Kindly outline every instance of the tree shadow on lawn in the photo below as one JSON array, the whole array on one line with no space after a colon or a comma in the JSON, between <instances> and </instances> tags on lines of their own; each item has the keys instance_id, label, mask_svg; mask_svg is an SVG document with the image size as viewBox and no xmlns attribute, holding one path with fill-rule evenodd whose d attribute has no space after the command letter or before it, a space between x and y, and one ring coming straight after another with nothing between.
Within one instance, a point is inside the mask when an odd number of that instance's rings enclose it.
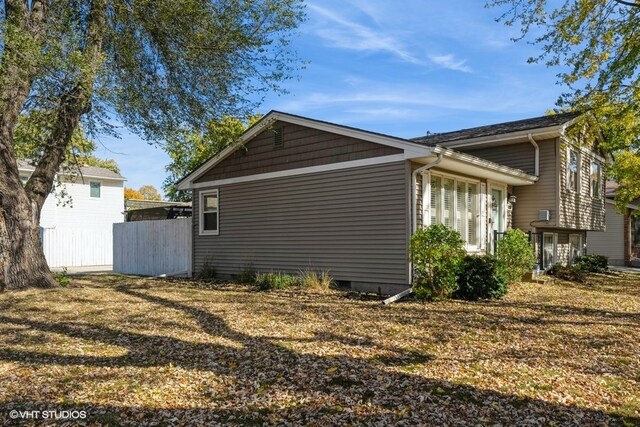
<instances>
[{"instance_id":1,"label":"tree shadow on lawn","mask_svg":"<svg viewBox=\"0 0 640 427\"><path fill-rule=\"evenodd\" d=\"M0 322L126 348L127 355L112 357L49 354L20 350L0 349L0 360L38 364L125 367L148 367L172 365L186 369L211 371L217 375L233 378L221 400L211 401L212 407L154 409L147 407L97 405L81 401L68 405L70 409L86 408L90 422L117 425L137 425L142 421L174 424L209 423L241 424L283 423L329 425L382 423L386 425L399 423L437 425L468 425L501 423L508 425L623 425L623 419L616 415L580 407L559 405L538 399L525 398L386 369L378 363L343 355L333 357L295 352L273 342L267 338L251 336L229 328L223 319L207 311L119 285L117 292L190 315L207 334L240 343L240 348L209 343L196 343L172 337L141 334L88 324L68 323L50 323L0 316ZM52 402L34 402L22 400L0 402L5 410L0 413L0 420L7 416L10 409L58 409L62 406ZM315 340L337 340L335 334L315 336ZM424 355L426 364L434 355ZM640 423L640 417L626 420Z\"/></svg>"}]
</instances>

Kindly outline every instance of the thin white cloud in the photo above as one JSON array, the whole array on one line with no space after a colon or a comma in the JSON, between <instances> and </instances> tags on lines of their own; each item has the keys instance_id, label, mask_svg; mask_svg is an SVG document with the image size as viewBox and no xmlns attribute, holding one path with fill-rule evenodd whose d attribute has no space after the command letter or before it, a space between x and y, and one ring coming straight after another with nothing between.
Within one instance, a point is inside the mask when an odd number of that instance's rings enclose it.
<instances>
[{"instance_id":1,"label":"thin white cloud","mask_svg":"<svg viewBox=\"0 0 640 427\"><path fill-rule=\"evenodd\" d=\"M404 46L402 42L378 29L373 29L356 22L348 20L341 16L325 8L310 3L306 7L319 15L337 25L330 27L326 27L316 30L317 35L329 41L339 48L353 50L369 52L385 52L393 55L406 62L417 64L423 63Z\"/></svg>"},{"instance_id":2,"label":"thin white cloud","mask_svg":"<svg viewBox=\"0 0 640 427\"><path fill-rule=\"evenodd\" d=\"M466 65L466 60L457 60L453 54L447 54L445 55L430 55L429 58L432 62L444 68L456 71L465 72L467 73L472 72L472 69Z\"/></svg>"}]
</instances>

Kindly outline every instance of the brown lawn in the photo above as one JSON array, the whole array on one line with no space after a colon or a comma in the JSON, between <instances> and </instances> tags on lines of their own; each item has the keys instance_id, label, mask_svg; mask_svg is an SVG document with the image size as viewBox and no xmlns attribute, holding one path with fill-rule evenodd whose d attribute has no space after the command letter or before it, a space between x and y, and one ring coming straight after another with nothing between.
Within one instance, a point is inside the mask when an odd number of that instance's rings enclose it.
<instances>
[{"instance_id":1,"label":"brown lawn","mask_svg":"<svg viewBox=\"0 0 640 427\"><path fill-rule=\"evenodd\" d=\"M113 275L76 277L68 288L46 291L38 290L0 294L0 423L13 424L10 410L85 411L87 418L81 421L94 425L252 425L275 424L304 425L576 425L640 425L640 275L594 275L586 286L558 283L547 285L524 284L514 285L502 301L472 303L452 301L425 304L407 301L384 307L377 298L338 291L323 293L302 290L259 292L241 285L198 286L195 282L142 279ZM26 424L42 424L42 418L27 420Z\"/></svg>"}]
</instances>

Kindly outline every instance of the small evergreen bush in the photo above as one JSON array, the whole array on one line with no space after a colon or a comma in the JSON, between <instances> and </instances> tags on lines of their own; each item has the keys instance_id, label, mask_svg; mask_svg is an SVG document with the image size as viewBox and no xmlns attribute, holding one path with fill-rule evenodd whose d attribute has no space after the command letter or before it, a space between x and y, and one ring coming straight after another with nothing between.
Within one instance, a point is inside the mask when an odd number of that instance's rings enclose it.
<instances>
[{"instance_id":1,"label":"small evergreen bush","mask_svg":"<svg viewBox=\"0 0 640 427\"><path fill-rule=\"evenodd\" d=\"M586 283L586 275L583 271L578 268L574 266L564 266L557 264L547 269L547 274L555 277L562 280L579 283Z\"/></svg>"},{"instance_id":2,"label":"small evergreen bush","mask_svg":"<svg viewBox=\"0 0 640 427\"><path fill-rule=\"evenodd\" d=\"M465 254L464 243L459 233L441 224L435 224L418 231L412 236L410 244L410 258L413 265L413 287L416 298L425 299L448 298L457 289L457 276L460 264Z\"/></svg>"},{"instance_id":3,"label":"small evergreen bush","mask_svg":"<svg viewBox=\"0 0 640 427\"><path fill-rule=\"evenodd\" d=\"M497 241L497 249L496 254L498 261L502 264L507 280L509 284L520 281L525 274L530 271L536 263L536 257L533 247L529 241L526 233L518 229L509 229L501 239Z\"/></svg>"},{"instance_id":4,"label":"small evergreen bush","mask_svg":"<svg viewBox=\"0 0 640 427\"><path fill-rule=\"evenodd\" d=\"M298 286L302 284L301 280L298 276L287 274L280 272L272 272L268 273L260 273L256 274L255 283L258 288L262 290L284 289L293 286Z\"/></svg>"},{"instance_id":5,"label":"small evergreen bush","mask_svg":"<svg viewBox=\"0 0 640 427\"><path fill-rule=\"evenodd\" d=\"M467 255L463 259L458 280L458 289L453 293L454 298L475 301L481 299L498 299L507 293L507 278L500 262L494 257L489 255L477 256Z\"/></svg>"},{"instance_id":6,"label":"small evergreen bush","mask_svg":"<svg viewBox=\"0 0 640 427\"><path fill-rule=\"evenodd\" d=\"M604 273L608 271L608 257L601 255L595 254L586 255L577 257L574 261L574 267L579 270L588 273Z\"/></svg>"}]
</instances>

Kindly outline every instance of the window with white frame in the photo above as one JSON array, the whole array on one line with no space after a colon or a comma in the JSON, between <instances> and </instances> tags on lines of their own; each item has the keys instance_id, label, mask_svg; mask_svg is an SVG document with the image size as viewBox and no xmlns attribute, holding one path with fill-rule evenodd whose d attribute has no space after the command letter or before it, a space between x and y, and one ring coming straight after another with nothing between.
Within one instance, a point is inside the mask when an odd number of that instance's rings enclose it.
<instances>
[{"instance_id":1,"label":"window with white frame","mask_svg":"<svg viewBox=\"0 0 640 427\"><path fill-rule=\"evenodd\" d=\"M602 174L601 167L600 163L594 161L591 163L590 186L590 191L591 197L596 198L601 198L602 192Z\"/></svg>"},{"instance_id":2,"label":"window with white frame","mask_svg":"<svg viewBox=\"0 0 640 427\"><path fill-rule=\"evenodd\" d=\"M582 255L582 236L578 234L569 234L569 263L572 265L576 258Z\"/></svg>"},{"instance_id":3,"label":"window with white frame","mask_svg":"<svg viewBox=\"0 0 640 427\"><path fill-rule=\"evenodd\" d=\"M199 220L200 226L200 234L205 235L207 234L212 235L217 235L219 231L219 193L217 189L215 190L205 191L200 193L200 201L199 199L200 210Z\"/></svg>"},{"instance_id":4,"label":"window with white frame","mask_svg":"<svg viewBox=\"0 0 640 427\"><path fill-rule=\"evenodd\" d=\"M479 246L478 205L479 201L477 183L461 179L431 174L430 181L430 196L429 215L425 215L425 219L429 221L427 225L434 224L443 224L458 231L466 242L468 249L473 250Z\"/></svg>"},{"instance_id":5,"label":"window with white frame","mask_svg":"<svg viewBox=\"0 0 640 427\"><path fill-rule=\"evenodd\" d=\"M99 182L90 182L90 197L95 198L100 198L101 196L101 183Z\"/></svg>"},{"instance_id":6,"label":"window with white frame","mask_svg":"<svg viewBox=\"0 0 640 427\"><path fill-rule=\"evenodd\" d=\"M557 242L557 235L553 233L543 233L543 268L547 269L556 264Z\"/></svg>"},{"instance_id":7,"label":"window with white frame","mask_svg":"<svg viewBox=\"0 0 640 427\"><path fill-rule=\"evenodd\" d=\"M567 188L572 191L579 192L579 180L580 160L580 156L578 151L573 148L569 148L567 155Z\"/></svg>"}]
</instances>

